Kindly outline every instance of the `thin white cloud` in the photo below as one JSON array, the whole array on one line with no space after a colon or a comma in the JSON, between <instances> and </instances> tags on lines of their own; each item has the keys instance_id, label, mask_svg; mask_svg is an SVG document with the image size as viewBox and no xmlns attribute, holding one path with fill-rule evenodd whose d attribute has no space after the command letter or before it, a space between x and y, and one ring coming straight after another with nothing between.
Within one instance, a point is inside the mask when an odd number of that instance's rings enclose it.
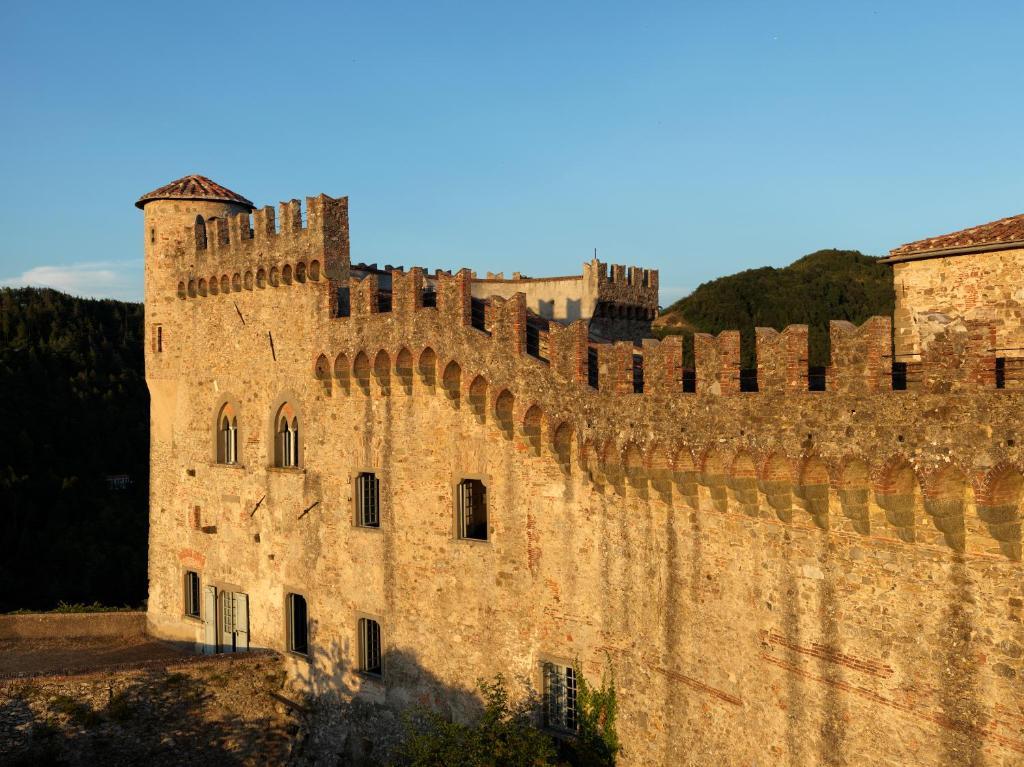
<instances>
[{"instance_id":1,"label":"thin white cloud","mask_svg":"<svg viewBox=\"0 0 1024 767\"><path fill-rule=\"evenodd\" d=\"M33 267L19 275L0 280L0 286L17 287L49 287L77 296L138 301L142 299L143 273L143 260L137 259L122 261L100 261L61 265L44 265Z\"/></svg>"}]
</instances>

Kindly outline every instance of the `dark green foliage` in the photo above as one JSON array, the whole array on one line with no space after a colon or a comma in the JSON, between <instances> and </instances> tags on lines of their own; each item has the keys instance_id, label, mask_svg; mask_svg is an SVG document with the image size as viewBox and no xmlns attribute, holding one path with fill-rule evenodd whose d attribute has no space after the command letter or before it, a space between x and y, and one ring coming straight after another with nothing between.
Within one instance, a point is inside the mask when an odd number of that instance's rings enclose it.
<instances>
[{"instance_id":1,"label":"dark green foliage","mask_svg":"<svg viewBox=\"0 0 1024 767\"><path fill-rule=\"evenodd\" d=\"M493 682L481 682L479 686L484 702L483 714L472 726L452 722L432 711L418 710L407 717L405 736L395 755L395 764L405 767L446 767L453 764L462 767L537 767L554 764L556 752L552 738L535 726L534 705L530 700L515 705L510 702L503 677L499 674Z\"/></svg>"},{"instance_id":2,"label":"dark green foliage","mask_svg":"<svg viewBox=\"0 0 1024 767\"><path fill-rule=\"evenodd\" d=\"M770 327L780 330L791 323L809 325L810 366L829 365L828 320L845 320L859 324L874 315L891 315L895 306L891 268L857 251L821 250L804 257L785 268L764 267L745 271L702 284L693 293L670 306L665 313L673 315L662 334L704 332L716 334L723 330L741 330L742 367L754 367L754 327ZM692 360L691 344L687 343L687 357Z\"/></svg>"},{"instance_id":3,"label":"dark green foliage","mask_svg":"<svg viewBox=\"0 0 1024 767\"><path fill-rule=\"evenodd\" d=\"M599 689L594 687L586 680L578 661L574 665L576 684L576 714L578 730L576 738L566 743L571 763L580 767L613 767L620 746L615 725L617 714L616 690L612 668L609 661Z\"/></svg>"},{"instance_id":4,"label":"dark green foliage","mask_svg":"<svg viewBox=\"0 0 1024 767\"><path fill-rule=\"evenodd\" d=\"M0 562L0 611L53 608L58 602L113 605L140 604L145 597L148 499L148 396L143 373L143 305L75 298L52 290L1 289L0 294L0 414L3 438L0 442L0 537L5 547ZM106 476L128 474L132 484L125 490L110 490Z\"/></svg>"}]
</instances>

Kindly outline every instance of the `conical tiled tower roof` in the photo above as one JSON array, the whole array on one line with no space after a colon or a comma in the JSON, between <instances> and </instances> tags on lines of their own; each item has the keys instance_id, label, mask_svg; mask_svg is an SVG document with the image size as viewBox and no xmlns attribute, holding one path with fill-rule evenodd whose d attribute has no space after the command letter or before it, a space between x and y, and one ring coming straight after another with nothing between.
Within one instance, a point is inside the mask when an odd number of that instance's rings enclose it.
<instances>
[{"instance_id":1,"label":"conical tiled tower roof","mask_svg":"<svg viewBox=\"0 0 1024 767\"><path fill-rule=\"evenodd\" d=\"M251 209L255 208L254 204L249 200L201 175L188 175L159 188L144 195L136 202L136 207L142 209L148 201L171 199L192 200L206 200L230 202L245 206Z\"/></svg>"}]
</instances>

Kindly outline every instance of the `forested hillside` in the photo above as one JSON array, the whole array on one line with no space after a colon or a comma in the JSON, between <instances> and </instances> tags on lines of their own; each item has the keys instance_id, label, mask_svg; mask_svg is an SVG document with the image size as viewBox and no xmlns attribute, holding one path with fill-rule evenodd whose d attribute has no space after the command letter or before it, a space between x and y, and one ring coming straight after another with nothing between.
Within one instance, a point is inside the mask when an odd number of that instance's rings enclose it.
<instances>
[{"instance_id":1,"label":"forested hillside","mask_svg":"<svg viewBox=\"0 0 1024 767\"><path fill-rule=\"evenodd\" d=\"M805 256L785 268L764 267L745 271L702 284L694 292L669 307L656 323L656 331L661 335L680 333L687 335L697 332L717 333L723 330L740 330L742 335L742 363L745 368L754 366L754 327L770 327L780 330L791 323L809 325L810 366L828 365L828 320L846 320L859 324L872 315L892 315L894 299L891 269L875 258L856 251L838 250L822 250Z\"/></svg>"},{"instance_id":2,"label":"forested hillside","mask_svg":"<svg viewBox=\"0 0 1024 767\"><path fill-rule=\"evenodd\" d=\"M59 601L139 605L146 595L148 460L148 396L143 373L143 305L82 299L45 289L1 289L0 294L0 455L0 539L4 543L0 564L0 612L21 608L50 609Z\"/></svg>"}]
</instances>

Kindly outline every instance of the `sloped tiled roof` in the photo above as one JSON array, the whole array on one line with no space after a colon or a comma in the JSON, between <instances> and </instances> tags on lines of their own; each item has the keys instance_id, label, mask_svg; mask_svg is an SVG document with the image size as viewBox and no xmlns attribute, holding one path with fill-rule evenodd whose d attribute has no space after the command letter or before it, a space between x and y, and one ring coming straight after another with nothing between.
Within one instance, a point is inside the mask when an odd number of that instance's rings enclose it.
<instances>
[{"instance_id":1,"label":"sloped tiled roof","mask_svg":"<svg viewBox=\"0 0 1024 767\"><path fill-rule=\"evenodd\" d=\"M981 251L1010 243L1024 242L1024 213L947 234L920 240L902 245L890 251L890 259L901 259L909 256L924 255L934 252L966 248Z\"/></svg>"},{"instance_id":2,"label":"sloped tiled roof","mask_svg":"<svg viewBox=\"0 0 1024 767\"><path fill-rule=\"evenodd\" d=\"M255 207L251 201L201 175L188 175L159 188L144 195L136 202L136 207L141 209L148 202L155 200L173 199L194 200L210 200L236 203L254 209Z\"/></svg>"}]
</instances>

